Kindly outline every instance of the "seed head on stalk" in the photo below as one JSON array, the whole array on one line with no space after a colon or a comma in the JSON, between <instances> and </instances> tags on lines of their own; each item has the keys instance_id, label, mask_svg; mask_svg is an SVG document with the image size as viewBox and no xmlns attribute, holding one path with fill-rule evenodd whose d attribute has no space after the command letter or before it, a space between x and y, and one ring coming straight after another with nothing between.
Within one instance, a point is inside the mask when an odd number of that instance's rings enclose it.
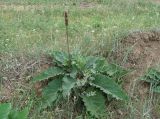
<instances>
[{"instance_id":1,"label":"seed head on stalk","mask_svg":"<svg viewBox=\"0 0 160 119\"><path fill-rule=\"evenodd\" d=\"M69 23L68 18L68 12L66 10L64 13L65 22L66 30L66 37L67 45L67 49L69 61L69 66L71 66L71 57L69 45L69 40L68 35L69 37L68 30L68 21Z\"/></svg>"},{"instance_id":2,"label":"seed head on stalk","mask_svg":"<svg viewBox=\"0 0 160 119\"><path fill-rule=\"evenodd\" d=\"M68 12L66 10L64 13L65 21L65 25L68 26Z\"/></svg>"}]
</instances>

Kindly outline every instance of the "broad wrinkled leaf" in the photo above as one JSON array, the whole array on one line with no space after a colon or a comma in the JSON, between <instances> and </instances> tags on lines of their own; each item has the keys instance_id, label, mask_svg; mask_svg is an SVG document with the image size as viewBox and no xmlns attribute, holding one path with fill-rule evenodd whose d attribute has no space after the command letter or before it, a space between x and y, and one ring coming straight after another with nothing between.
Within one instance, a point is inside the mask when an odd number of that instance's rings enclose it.
<instances>
[{"instance_id":1,"label":"broad wrinkled leaf","mask_svg":"<svg viewBox=\"0 0 160 119\"><path fill-rule=\"evenodd\" d=\"M102 93L102 92L99 91L94 89L95 88L89 88L82 97L83 99L84 105L85 105L88 112L91 112L89 113L97 118L101 118L104 117L106 113L105 98Z\"/></svg>"},{"instance_id":2,"label":"broad wrinkled leaf","mask_svg":"<svg viewBox=\"0 0 160 119\"><path fill-rule=\"evenodd\" d=\"M9 103L3 103L5 104L0 104L0 119L8 119L8 116L11 110L11 104Z\"/></svg>"},{"instance_id":3,"label":"broad wrinkled leaf","mask_svg":"<svg viewBox=\"0 0 160 119\"><path fill-rule=\"evenodd\" d=\"M101 89L104 93L112 95L114 98L123 100L127 100L128 98L128 96L124 93L120 87L114 80L109 77L99 74L98 74L93 77L96 79L92 80L92 82L90 84L96 87Z\"/></svg>"},{"instance_id":4,"label":"broad wrinkled leaf","mask_svg":"<svg viewBox=\"0 0 160 119\"><path fill-rule=\"evenodd\" d=\"M70 73L70 75L71 77L76 79L78 71L80 71L74 66L73 65Z\"/></svg>"},{"instance_id":5,"label":"broad wrinkled leaf","mask_svg":"<svg viewBox=\"0 0 160 119\"><path fill-rule=\"evenodd\" d=\"M73 78L68 76L64 76L66 77L63 77L62 82L63 80L62 84L63 96L65 97L70 95L71 90L74 86L76 82L76 79Z\"/></svg>"},{"instance_id":6,"label":"broad wrinkled leaf","mask_svg":"<svg viewBox=\"0 0 160 119\"><path fill-rule=\"evenodd\" d=\"M49 83L47 87L43 89L42 96L43 96L42 101L42 106L40 107L45 108L48 106L51 106L54 101L56 101L56 100L58 96L58 92L61 91L62 87L62 79L55 79Z\"/></svg>"},{"instance_id":7,"label":"broad wrinkled leaf","mask_svg":"<svg viewBox=\"0 0 160 119\"><path fill-rule=\"evenodd\" d=\"M10 114L9 115L9 119L27 119L29 112L28 108L26 108L21 111L12 110Z\"/></svg>"},{"instance_id":8,"label":"broad wrinkled leaf","mask_svg":"<svg viewBox=\"0 0 160 119\"><path fill-rule=\"evenodd\" d=\"M72 66L74 66L79 70L84 70L86 65L86 58L84 56L78 55L72 55Z\"/></svg>"},{"instance_id":9,"label":"broad wrinkled leaf","mask_svg":"<svg viewBox=\"0 0 160 119\"><path fill-rule=\"evenodd\" d=\"M34 83L36 81L41 81L49 78L54 77L58 75L60 75L64 73L62 69L61 71L61 69L56 67L51 67L53 68L50 68L41 73L33 78Z\"/></svg>"},{"instance_id":10,"label":"broad wrinkled leaf","mask_svg":"<svg viewBox=\"0 0 160 119\"><path fill-rule=\"evenodd\" d=\"M93 66L97 60L97 57L91 56L89 56L85 59L87 60L86 63L86 68L93 68Z\"/></svg>"},{"instance_id":11,"label":"broad wrinkled leaf","mask_svg":"<svg viewBox=\"0 0 160 119\"><path fill-rule=\"evenodd\" d=\"M54 51L56 52L53 52L51 56L55 59L54 60L58 61L57 62L58 64L58 62L63 65L66 66L68 63L69 57L68 59L68 54L64 52Z\"/></svg>"},{"instance_id":12,"label":"broad wrinkled leaf","mask_svg":"<svg viewBox=\"0 0 160 119\"><path fill-rule=\"evenodd\" d=\"M99 70L108 62L103 58L98 57L90 56L88 57L87 58L86 68L91 68L97 70Z\"/></svg>"}]
</instances>

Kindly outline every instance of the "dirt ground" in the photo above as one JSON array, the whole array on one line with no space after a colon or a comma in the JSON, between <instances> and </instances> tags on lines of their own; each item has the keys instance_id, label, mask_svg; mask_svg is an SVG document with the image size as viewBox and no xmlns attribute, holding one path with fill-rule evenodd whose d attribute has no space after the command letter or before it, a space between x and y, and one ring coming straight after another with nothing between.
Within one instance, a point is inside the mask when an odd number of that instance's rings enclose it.
<instances>
[{"instance_id":1,"label":"dirt ground","mask_svg":"<svg viewBox=\"0 0 160 119\"><path fill-rule=\"evenodd\" d=\"M151 31L149 32L136 32L132 33L126 37L122 39L119 45L113 54L114 58L114 60L120 64L128 69L130 69L133 71L128 79L130 80L127 82L131 82L144 74L150 67L154 67L160 64L160 31ZM127 91L128 90L127 87L126 87ZM126 86L128 86L127 84Z\"/></svg>"},{"instance_id":2,"label":"dirt ground","mask_svg":"<svg viewBox=\"0 0 160 119\"><path fill-rule=\"evenodd\" d=\"M29 82L32 77L33 76L45 69L49 67L50 64L51 66L51 62L50 60L46 55L42 55L40 59L34 59L30 57L23 56L17 57L10 57L10 59L6 58L9 56L4 56L1 58L0 69L0 76L3 76L1 77L0 78L0 102L4 102L8 101L14 97L18 96L20 92L20 90L18 89L30 90L30 88L34 88L29 84Z\"/></svg>"},{"instance_id":3,"label":"dirt ground","mask_svg":"<svg viewBox=\"0 0 160 119\"><path fill-rule=\"evenodd\" d=\"M140 109L143 104L144 100L148 98L149 96L149 85L146 84L140 81L139 78L144 75L144 74L148 69L150 67L154 67L160 64L160 31L152 31L148 32L135 32L130 34L121 40L118 47L113 53L114 60L120 64L128 69L132 70L132 71L129 75L125 77L124 86L125 90L127 91L129 95L133 100L134 101L138 98L140 101L141 99L142 104L139 104L140 108L139 106ZM152 112L154 116L153 119L158 119L159 116L160 118L160 114L157 114L155 110L153 109L155 108L153 105L152 109L153 108ZM138 104L137 106L137 110L141 110L139 109L138 108Z\"/></svg>"},{"instance_id":4,"label":"dirt ground","mask_svg":"<svg viewBox=\"0 0 160 119\"><path fill-rule=\"evenodd\" d=\"M160 32L158 31L153 31L149 32L135 32L130 34L122 40L118 48L116 58L117 60L121 61L121 64L128 68L134 68L137 70L139 70L139 73L143 73L145 70L145 69L149 68L149 67L160 63ZM119 53L120 52L122 53Z\"/></svg>"}]
</instances>

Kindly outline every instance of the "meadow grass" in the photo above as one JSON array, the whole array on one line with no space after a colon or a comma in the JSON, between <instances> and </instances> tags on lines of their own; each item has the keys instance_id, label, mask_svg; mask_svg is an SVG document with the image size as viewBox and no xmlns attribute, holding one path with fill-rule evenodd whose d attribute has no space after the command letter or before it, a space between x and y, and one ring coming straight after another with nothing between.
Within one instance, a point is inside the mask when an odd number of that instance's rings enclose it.
<instances>
[{"instance_id":1,"label":"meadow grass","mask_svg":"<svg viewBox=\"0 0 160 119\"><path fill-rule=\"evenodd\" d=\"M15 7L8 6L8 9L0 8L0 53L6 52L9 53L24 53L37 54L48 51L55 50L66 50L65 35L65 30L63 14L66 7L69 11L69 35L71 46L72 51L77 52L91 54L100 53L102 54L108 52L112 47L112 43L126 34L133 31L140 30L145 30L159 28L160 24L159 13L160 15L160 6L149 2L141 1L129 1L127 2L123 0L118 1L112 0L107 1L102 5L103 1L99 2L94 2L88 4L89 7L85 7L78 2L74 5L70 1L67 5L63 4L54 4L54 1L48 5L37 0L35 2L40 3L28 9L26 8L19 8L15 4L11 4ZM11 3L15 1L7 1ZM26 0L33 2L33 0ZM22 5L24 7L28 5ZM15 0L18 4L19 2Z\"/></svg>"},{"instance_id":2,"label":"meadow grass","mask_svg":"<svg viewBox=\"0 0 160 119\"><path fill-rule=\"evenodd\" d=\"M129 33L136 31L143 31L160 28L160 6L159 4L144 0L85 0L88 2L86 7L82 1L83 0L72 0L68 2L61 0L40 0L1 0L0 4L5 5L0 8L0 58L3 56L7 59L5 55L9 53L9 57L16 57L20 54L34 56L32 57L39 56L42 54L48 53L53 50L61 50L65 51L67 49L65 37L65 29L63 13L67 8L69 11L69 35L71 51L87 55L98 54L102 55L107 54L114 48L114 44L116 41L121 39ZM55 117L60 118L66 114L72 117L72 113L69 109L66 113L66 110L69 108L65 106L66 101L63 106L63 110L57 107L56 111L50 110L45 110L40 113L35 109L31 112L30 119L42 119L46 118L47 119ZM16 90L21 90L23 95L16 94L12 101L14 104L18 104L19 106L23 106L22 102L25 100L36 102L34 96L29 93L28 89L32 91L32 87L28 87L24 84L19 84ZM138 99L134 102L130 102L123 108L132 110L131 111L128 119L137 118L136 113L139 111L137 107L142 103ZM151 118L149 112L152 107L148 105L152 99L146 99L146 105L142 105L141 111L142 119L144 114L148 114L147 118ZM108 118L114 118L115 116L110 112ZM7 64L7 60L3 60L3 64L9 65L13 62ZM159 109L158 103L159 98L154 100L156 100L157 109ZM0 60L0 67L2 62L1 60ZM0 77L4 75L0 73ZM134 84L133 88L137 88ZM145 110L147 106L148 110Z\"/></svg>"}]
</instances>

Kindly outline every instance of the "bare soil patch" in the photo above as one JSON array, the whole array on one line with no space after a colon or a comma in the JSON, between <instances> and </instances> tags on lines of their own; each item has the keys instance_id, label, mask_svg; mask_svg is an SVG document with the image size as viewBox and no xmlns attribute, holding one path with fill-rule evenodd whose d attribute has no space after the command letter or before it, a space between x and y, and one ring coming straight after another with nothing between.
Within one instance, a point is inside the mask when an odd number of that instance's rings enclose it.
<instances>
[{"instance_id":1,"label":"bare soil patch","mask_svg":"<svg viewBox=\"0 0 160 119\"><path fill-rule=\"evenodd\" d=\"M136 32L132 33L123 39L117 49L113 54L115 60L120 64L128 69L132 69L133 71L127 81L130 82L132 82L144 74L148 69L148 68L153 67L159 64L160 64L160 32L158 31L153 31L149 32ZM127 90L130 90L127 87L129 85L124 85L126 86Z\"/></svg>"},{"instance_id":2,"label":"bare soil patch","mask_svg":"<svg viewBox=\"0 0 160 119\"><path fill-rule=\"evenodd\" d=\"M8 56L3 56L0 61L0 102L5 102L10 100L21 95L22 90L26 91L33 90L33 88L30 84L29 82L32 77L33 76L37 73L48 68L51 64L52 63L49 58L45 57L47 56L42 56L41 58L35 59L23 56L16 57Z\"/></svg>"},{"instance_id":3,"label":"bare soil patch","mask_svg":"<svg viewBox=\"0 0 160 119\"><path fill-rule=\"evenodd\" d=\"M160 63L160 32L156 31L152 31L150 32L136 32L131 34L123 39L120 44L119 47L116 52L117 52L116 56L115 58L122 62L123 66L127 67L128 68L133 68L139 71L139 73L143 73L144 71L150 67Z\"/></svg>"},{"instance_id":4,"label":"bare soil patch","mask_svg":"<svg viewBox=\"0 0 160 119\"><path fill-rule=\"evenodd\" d=\"M139 78L144 75L144 73L149 69L147 68L153 67L160 64L160 31L152 31L148 32L136 32L132 33L126 37L122 39L118 47L113 53L114 60L115 60L120 64L128 69L134 70L125 78L125 80L124 87L127 92L134 102L136 102L136 100L140 100L141 104L139 104L137 105L137 109L140 113L141 111L143 106L144 100L148 98L150 96L149 91L149 85L146 84L140 81ZM154 118L160 117L160 115L159 114L155 114L155 108L153 104L150 108L151 108L150 112L147 113L154 113ZM140 115L137 115L137 119L139 116Z\"/></svg>"}]
</instances>

